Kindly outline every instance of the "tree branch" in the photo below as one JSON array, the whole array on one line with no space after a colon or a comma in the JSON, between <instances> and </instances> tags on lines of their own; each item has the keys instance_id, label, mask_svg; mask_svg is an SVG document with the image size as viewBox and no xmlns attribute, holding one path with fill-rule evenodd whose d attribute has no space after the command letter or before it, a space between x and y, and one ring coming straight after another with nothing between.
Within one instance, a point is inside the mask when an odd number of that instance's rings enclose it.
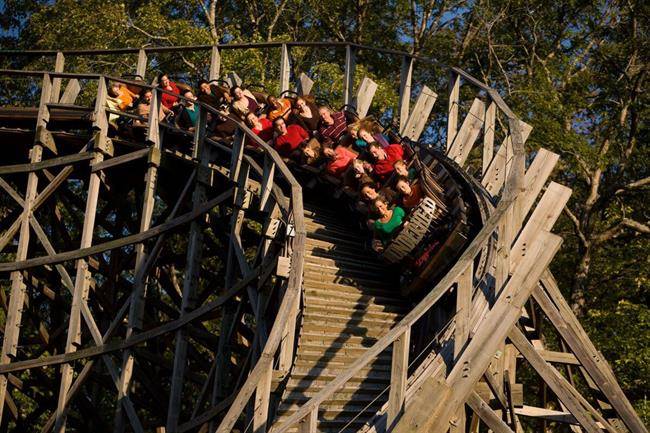
<instances>
[{"instance_id":1,"label":"tree branch","mask_svg":"<svg viewBox=\"0 0 650 433\"><path fill-rule=\"evenodd\" d=\"M564 212L572 222L574 226L574 230L577 236L584 248L588 248L589 242L583 232L582 233L580 222L574 213L570 209L566 204L563 209Z\"/></svg>"}]
</instances>

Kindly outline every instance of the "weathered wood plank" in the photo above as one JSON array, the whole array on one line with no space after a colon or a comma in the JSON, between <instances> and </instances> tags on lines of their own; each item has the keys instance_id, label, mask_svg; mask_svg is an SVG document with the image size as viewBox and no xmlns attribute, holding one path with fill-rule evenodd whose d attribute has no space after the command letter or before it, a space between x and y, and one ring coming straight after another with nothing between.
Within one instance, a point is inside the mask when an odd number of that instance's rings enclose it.
<instances>
[{"instance_id":1,"label":"weathered wood plank","mask_svg":"<svg viewBox=\"0 0 650 433\"><path fill-rule=\"evenodd\" d=\"M483 131L483 143L482 166L482 174L484 176L494 155L495 122L496 116L496 104L491 100L485 112L485 119Z\"/></svg>"},{"instance_id":2,"label":"weathered wood plank","mask_svg":"<svg viewBox=\"0 0 650 433\"><path fill-rule=\"evenodd\" d=\"M458 165L463 166L484 124L485 112L485 104L479 99L475 98L468 113L465 118L447 154L450 158L454 160Z\"/></svg>"},{"instance_id":3,"label":"weathered wood plank","mask_svg":"<svg viewBox=\"0 0 650 433\"><path fill-rule=\"evenodd\" d=\"M356 66L356 52L355 48L348 44L346 47L345 60L343 89L344 105L350 104L353 100L354 84L354 78Z\"/></svg>"},{"instance_id":4,"label":"weathered wood plank","mask_svg":"<svg viewBox=\"0 0 650 433\"><path fill-rule=\"evenodd\" d=\"M430 114L437 99L438 95L426 86L423 86L413 109L402 132L402 135L414 141L417 141L424 130Z\"/></svg>"},{"instance_id":5,"label":"weathered wood plank","mask_svg":"<svg viewBox=\"0 0 650 433\"><path fill-rule=\"evenodd\" d=\"M606 361L597 350L576 318L567 302L562 295L551 273L547 270L542 281L544 289L536 288L532 295L572 351L617 412L627 427L634 433L647 433L647 430L622 390Z\"/></svg>"},{"instance_id":6,"label":"weathered wood plank","mask_svg":"<svg viewBox=\"0 0 650 433\"><path fill-rule=\"evenodd\" d=\"M399 100L398 104L399 122L399 128L400 134L403 134L404 129L409 116L410 108L410 100L412 87L412 78L414 63L414 58L407 56L403 56L400 77Z\"/></svg>"},{"instance_id":7,"label":"weathered wood plank","mask_svg":"<svg viewBox=\"0 0 650 433\"><path fill-rule=\"evenodd\" d=\"M590 433L599 433L600 429L592 417L588 416L583 405L568 389L571 385L551 366L536 352L534 348L519 329L513 328L509 334L509 338L515 346L525 358L543 379L548 386L569 410L583 427Z\"/></svg>"},{"instance_id":8,"label":"weathered wood plank","mask_svg":"<svg viewBox=\"0 0 650 433\"><path fill-rule=\"evenodd\" d=\"M393 344L390 387L387 414L387 425L390 427L401 414L403 410L405 401L405 394L407 383L407 379L410 342L410 327L401 336L397 338Z\"/></svg>"},{"instance_id":9,"label":"weathered wood plank","mask_svg":"<svg viewBox=\"0 0 650 433\"><path fill-rule=\"evenodd\" d=\"M467 403L470 407L486 424L490 429L496 433L514 433L511 429L490 407L476 392L472 392L468 398Z\"/></svg>"},{"instance_id":10,"label":"weathered wood plank","mask_svg":"<svg viewBox=\"0 0 650 433\"><path fill-rule=\"evenodd\" d=\"M357 93L353 101L353 104L356 108L357 113L360 118L366 117L370 107L376 91L378 87L377 83L368 77L364 77L361 82L357 91Z\"/></svg>"},{"instance_id":11,"label":"weathered wood plank","mask_svg":"<svg viewBox=\"0 0 650 433\"><path fill-rule=\"evenodd\" d=\"M290 75L291 69L289 49L286 44L282 44L281 49L280 72L280 93L289 90L290 80Z\"/></svg>"},{"instance_id":12,"label":"weathered wood plank","mask_svg":"<svg viewBox=\"0 0 650 433\"><path fill-rule=\"evenodd\" d=\"M450 76L449 92L448 109L447 134L446 151L448 151L451 147L457 133L458 117L458 113L460 98L460 75L451 71Z\"/></svg>"}]
</instances>

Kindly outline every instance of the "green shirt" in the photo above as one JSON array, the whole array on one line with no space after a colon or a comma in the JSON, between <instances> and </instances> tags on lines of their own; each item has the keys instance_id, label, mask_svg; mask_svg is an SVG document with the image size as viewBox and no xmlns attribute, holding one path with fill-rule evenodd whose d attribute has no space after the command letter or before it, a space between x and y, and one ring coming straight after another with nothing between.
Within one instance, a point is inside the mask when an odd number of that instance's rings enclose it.
<instances>
[{"instance_id":1,"label":"green shirt","mask_svg":"<svg viewBox=\"0 0 650 433\"><path fill-rule=\"evenodd\" d=\"M392 234L402 223L405 216L405 211L401 207L397 206L393 209L393 213L389 221L383 224L380 220L376 220L374 224L374 228L379 238L385 243L391 240Z\"/></svg>"}]
</instances>

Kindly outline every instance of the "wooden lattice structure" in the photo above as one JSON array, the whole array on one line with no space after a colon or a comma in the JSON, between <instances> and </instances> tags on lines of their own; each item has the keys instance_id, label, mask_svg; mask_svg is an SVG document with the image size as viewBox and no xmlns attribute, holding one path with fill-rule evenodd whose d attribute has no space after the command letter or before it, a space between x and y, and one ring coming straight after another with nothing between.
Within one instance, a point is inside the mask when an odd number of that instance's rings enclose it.
<instances>
[{"instance_id":1,"label":"wooden lattice structure","mask_svg":"<svg viewBox=\"0 0 650 433\"><path fill-rule=\"evenodd\" d=\"M39 94L39 107L5 107L0 114L2 217L0 243L4 314L0 374L2 431L266 432L315 431L482 432L544 431L549 423L562 423L575 432L647 432L606 363L572 313L548 268L562 240L550 231L572 191L548 179L559 157L543 148L528 156L523 145L532 129L510 110L497 92L458 68L449 68L449 91L444 108L437 110L437 94L424 85L414 105L410 103L414 66L429 67L434 61L404 53L345 43L272 43L266 44L55 52L0 52L2 56L39 56L55 60L51 71L0 71L0 76ZM207 117L219 115L213 108L197 102L200 114L195 132L180 131L158 117L162 89L124 78L64 71L65 59L76 56L138 56L134 74L150 79L148 67L158 52L205 52L209 59L209 79L219 79L223 50L244 49L280 50L279 88L307 95L314 84L308 76L291 71L291 47L344 51L343 102L366 116L378 85L366 76L354 91L356 58L360 51L392 57L401 68L396 134L410 144L443 186L472 207L471 229L442 241L444 254L424 263L402 291L416 293L407 300L400 294L399 267L387 267L365 250L362 231L345 223L344 199L327 200L305 184L277 153L240 122L231 146L205 135ZM109 136L106 96L110 81L153 89L152 108L140 139ZM446 127L441 153L421 137L430 120ZM519 376L538 374L542 396L528 397ZM93 94L91 104L79 95L85 91ZM254 153L244 144L257 143Z\"/></svg>"}]
</instances>

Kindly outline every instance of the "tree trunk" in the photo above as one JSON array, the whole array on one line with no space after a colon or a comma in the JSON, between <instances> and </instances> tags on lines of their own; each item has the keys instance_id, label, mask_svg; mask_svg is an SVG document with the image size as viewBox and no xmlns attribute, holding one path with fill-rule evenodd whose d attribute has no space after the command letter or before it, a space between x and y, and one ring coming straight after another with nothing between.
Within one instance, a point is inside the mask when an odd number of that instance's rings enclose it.
<instances>
[{"instance_id":1,"label":"tree trunk","mask_svg":"<svg viewBox=\"0 0 650 433\"><path fill-rule=\"evenodd\" d=\"M581 257L576 267L576 271L573 283L571 297L571 306L574 313L579 318L584 315L586 308L586 284L591 262L591 246L584 248L580 248Z\"/></svg>"}]
</instances>

